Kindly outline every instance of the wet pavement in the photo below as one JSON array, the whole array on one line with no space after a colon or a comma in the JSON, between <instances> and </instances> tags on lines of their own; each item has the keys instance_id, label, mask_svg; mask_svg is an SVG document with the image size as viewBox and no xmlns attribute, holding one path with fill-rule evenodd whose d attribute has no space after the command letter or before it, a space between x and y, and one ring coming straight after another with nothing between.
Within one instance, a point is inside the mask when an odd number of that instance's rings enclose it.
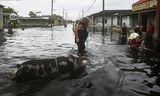
<instances>
[{"instance_id":1,"label":"wet pavement","mask_svg":"<svg viewBox=\"0 0 160 96\"><path fill-rule=\"evenodd\" d=\"M69 25L65 28L62 26L57 26L52 28L26 28L25 30L19 29L15 29L13 34L9 34L5 31L3 35L3 39L0 47L0 96L160 96L160 59L153 54L155 53L140 50L132 49L127 45L117 45L118 37L117 33L113 33L112 41L111 42L109 33L104 36L101 35L101 33L90 33L88 39L86 43L87 46L86 51L87 51L86 56L90 59L91 65L86 66L87 75L78 78L66 80L61 80L57 79L53 80L37 80L25 83L17 83L11 79L11 75L16 65L28 60L35 59L44 59L53 58L57 56L61 56L63 54L76 53L77 47L74 42L74 36L72 30L71 25Z\"/></svg>"}]
</instances>

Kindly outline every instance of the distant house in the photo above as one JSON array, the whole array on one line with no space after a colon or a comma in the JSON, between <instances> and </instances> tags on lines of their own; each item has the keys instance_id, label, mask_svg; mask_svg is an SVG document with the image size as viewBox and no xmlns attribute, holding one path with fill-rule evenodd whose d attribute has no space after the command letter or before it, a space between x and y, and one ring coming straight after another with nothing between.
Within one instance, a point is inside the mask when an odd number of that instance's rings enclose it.
<instances>
[{"instance_id":1,"label":"distant house","mask_svg":"<svg viewBox=\"0 0 160 96\"><path fill-rule=\"evenodd\" d=\"M131 14L132 10L105 10L105 16L104 20L105 24L105 28L108 29L113 26L120 26L123 24L121 23L126 23L127 26L130 26L131 23L130 18L130 12ZM90 15L90 18L92 18L91 23L94 25L92 26L99 28L97 29L101 29L102 27L102 21L103 11Z\"/></svg>"},{"instance_id":2,"label":"distant house","mask_svg":"<svg viewBox=\"0 0 160 96\"><path fill-rule=\"evenodd\" d=\"M55 14L51 15L53 16L49 16L51 17L49 18L53 25L62 25L63 23L63 17Z\"/></svg>"},{"instance_id":3,"label":"distant house","mask_svg":"<svg viewBox=\"0 0 160 96\"><path fill-rule=\"evenodd\" d=\"M44 27L48 26L48 24L49 20L41 17L17 17L17 21L18 25L16 26L21 27Z\"/></svg>"},{"instance_id":4,"label":"distant house","mask_svg":"<svg viewBox=\"0 0 160 96\"><path fill-rule=\"evenodd\" d=\"M19 16L15 13L10 13L9 18L10 16L10 20L17 20L15 19Z\"/></svg>"},{"instance_id":5,"label":"distant house","mask_svg":"<svg viewBox=\"0 0 160 96\"><path fill-rule=\"evenodd\" d=\"M13 19L16 18L17 20L18 25L16 26L23 27L46 27L50 26L51 23L53 26L57 25L61 25L62 19L62 17L57 15L49 16L51 15L42 15L44 16L32 17L19 17L21 16L16 17L14 16L12 17Z\"/></svg>"},{"instance_id":6,"label":"distant house","mask_svg":"<svg viewBox=\"0 0 160 96\"><path fill-rule=\"evenodd\" d=\"M17 13L14 11L15 10L9 7L9 8L3 8L3 26L4 28L7 28L8 25L8 23L10 20L13 20L13 18L12 17L16 17L18 16ZM15 20L15 19L14 20Z\"/></svg>"},{"instance_id":7,"label":"distant house","mask_svg":"<svg viewBox=\"0 0 160 96\"><path fill-rule=\"evenodd\" d=\"M3 7L5 6L1 5L0 6L0 31L3 31Z\"/></svg>"}]
</instances>

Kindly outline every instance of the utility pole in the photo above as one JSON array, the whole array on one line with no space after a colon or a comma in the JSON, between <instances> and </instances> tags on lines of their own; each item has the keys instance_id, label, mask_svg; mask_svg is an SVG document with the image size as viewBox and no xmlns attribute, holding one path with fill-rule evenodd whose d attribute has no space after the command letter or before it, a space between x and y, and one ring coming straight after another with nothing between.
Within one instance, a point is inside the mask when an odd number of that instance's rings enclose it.
<instances>
[{"instance_id":1,"label":"utility pole","mask_svg":"<svg viewBox=\"0 0 160 96\"><path fill-rule=\"evenodd\" d=\"M63 20L64 18L64 6L63 8Z\"/></svg>"},{"instance_id":2,"label":"utility pole","mask_svg":"<svg viewBox=\"0 0 160 96\"><path fill-rule=\"evenodd\" d=\"M157 13L156 20L157 18L157 23L158 29L157 27L158 34L158 38L160 38L160 1L158 0L157 1L157 12L156 15Z\"/></svg>"},{"instance_id":3,"label":"utility pole","mask_svg":"<svg viewBox=\"0 0 160 96\"><path fill-rule=\"evenodd\" d=\"M112 34L113 22L114 14L112 14L111 17L111 24L110 37L111 42L112 40Z\"/></svg>"},{"instance_id":4,"label":"utility pole","mask_svg":"<svg viewBox=\"0 0 160 96\"><path fill-rule=\"evenodd\" d=\"M51 0L51 15L53 15L53 0Z\"/></svg>"},{"instance_id":5,"label":"utility pole","mask_svg":"<svg viewBox=\"0 0 160 96\"><path fill-rule=\"evenodd\" d=\"M156 40L156 43L153 43L156 49L155 49L156 50L156 53L158 51L158 52L160 51L159 47L160 48L160 41L159 40L160 39L160 0L157 0L157 7L156 7L156 27L155 27L156 35L159 35L157 37L155 36L155 39L154 40ZM155 41L154 42L155 42Z\"/></svg>"},{"instance_id":6,"label":"utility pole","mask_svg":"<svg viewBox=\"0 0 160 96\"><path fill-rule=\"evenodd\" d=\"M51 29L52 27L52 21L53 9L53 0L51 0L51 18L50 16L51 24Z\"/></svg>"},{"instance_id":7,"label":"utility pole","mask_svg":"<svg viewBox=\"0 0 160 96\"><path fill-rule=\"evenodd\" d=\"M82 10L82 19L84 16L84 10Z\"/></svg>"},{"instance_id":8,"label":"utility pole","mask_svg":"<svg viewBox=\"0 0 160 96\"><path fill-rule=\"evenodd\" d=\"M66 13L65 11L65 21L67 19L68 15L67 11Z\"/></svg>"},{"instance_id":9,"label":"utility pole","mask_svg":"<svg viewBox=\"0 0 160 96\"><path fill-rule=\"evenodd\" d=\"M64 6L63 9L63 19L62 23L64 24Z\"/></svg>"},{"instance_id":10,"label":"utility pole","mask_svg":"<svg viewBox=\"0 0 160 96\"><path fill-rule=\"evenodd\" d=\"M93 22L94 24L93 16L92 14L92 32L96 31L94 29L94 25Z\"/></svg>"},{"instance_id":11,"label":"utility pole","mask_svg":"<svg viewBox=\"0 0 160 96\"><path fill-rule=\"evenodd\" d=\"M104 4L105 6L104 2L105 4L104 0L103 1L103 11L102 22L103 26L102 24L102 34L103 36L105 32L104 27L104 20L105 15L104 6L105 8Z\"/></svg>"}]
</instances>

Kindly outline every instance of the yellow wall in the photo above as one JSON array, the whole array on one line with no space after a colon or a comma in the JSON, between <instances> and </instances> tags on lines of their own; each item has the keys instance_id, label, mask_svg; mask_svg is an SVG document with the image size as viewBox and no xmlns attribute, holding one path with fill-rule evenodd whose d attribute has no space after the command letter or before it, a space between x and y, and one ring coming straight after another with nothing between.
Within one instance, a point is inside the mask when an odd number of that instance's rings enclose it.
<instances>
[{"instance_id":1,"label":"yellow wall","mask_svg":"<svg viewBox=\"0 0 160 96\"><path fill-rule=\"evenodd\" d=\"M143 10L147 9L154 8L157 6L157 0L149 0L143 3L139 4L137 4L132 6L132 11L136 11Z\"/></svg>"}]
</instances>

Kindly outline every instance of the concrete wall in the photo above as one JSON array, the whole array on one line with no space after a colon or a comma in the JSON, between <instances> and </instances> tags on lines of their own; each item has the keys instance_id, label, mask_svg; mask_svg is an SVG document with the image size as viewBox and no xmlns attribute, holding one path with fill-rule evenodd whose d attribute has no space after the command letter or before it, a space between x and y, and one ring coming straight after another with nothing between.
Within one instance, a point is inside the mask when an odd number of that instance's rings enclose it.
<instances>
[{"instance_id":1,"label":"concrete wall","mask_svg":"<svg viewBox=\"0 0 160 96\"><path fill-rule=\"evenodd\" d=\"M131 25L130 22L131 21L129 16L123 16L122 19L122 23L126 23L126 26L130 26Z\"/></svg>"},{"instance_id":2,"label":"concrete wall","mask_svg":"<svg viewBox=\"0 0 160 96\"><path fill-rule=\"evenodd\" d=\"M130 24L130 17L128 16L123 16L122 19L122 23L126 23L127 26L131 25ZM106 18L105 16L105 26L110 27L111 25L111 16L107 16ZM95 22L94 23L100 26L102 26L102 17L97 17L96 19L95 17ZM115 16L113 18L113 26L118 26L118 18L119 17Z\"/></svg>"},{"instance_id":3,"label":"concrete wall","mask_svg":"<svg viewBox=\"0 0 160 96\"><path fill-rule=\"evenodd\" d=\"M48 26L48 22L50 22L46 19L18 19L17 21L18 25L16 26L21 27L41 27L39 26L47 27Z\"/></svg>"},{"instance_id":4,"label":"concrete wall","mask_svg":"<svg viewBox=\"0 0 160 96\"><path fill-rule=\"evenodd\" d=\"M113 19L113 26L117 26L118 24L118 20L117 16L114 16Z\"/></svg>"},{"instance_id":5,"label":"concrete wall","mask_svg":"<svg viewBox=\"0 0 160 96\"><path fill-rule=\"evenodd\" d=\"M97 30L101 31L102 27L102 18L103 17L99 16L95 18L94 17L94 21L93 24L94 22L93 26L94 24L93 28L94 26ZM112 24L111 25L112 21L112 16L106 16L104 22L105 20L105 30L107 31L111 31L109 29L111 28ZM131 21L130 16L123 16L121 19L122 19L122 23L126 23L126 27L127 25L128 27L132 24L130 24ZM113 16L113 26L120 26L121 24L120 23L120 17L118 16Z\"/></svg>"}]
</instances>

